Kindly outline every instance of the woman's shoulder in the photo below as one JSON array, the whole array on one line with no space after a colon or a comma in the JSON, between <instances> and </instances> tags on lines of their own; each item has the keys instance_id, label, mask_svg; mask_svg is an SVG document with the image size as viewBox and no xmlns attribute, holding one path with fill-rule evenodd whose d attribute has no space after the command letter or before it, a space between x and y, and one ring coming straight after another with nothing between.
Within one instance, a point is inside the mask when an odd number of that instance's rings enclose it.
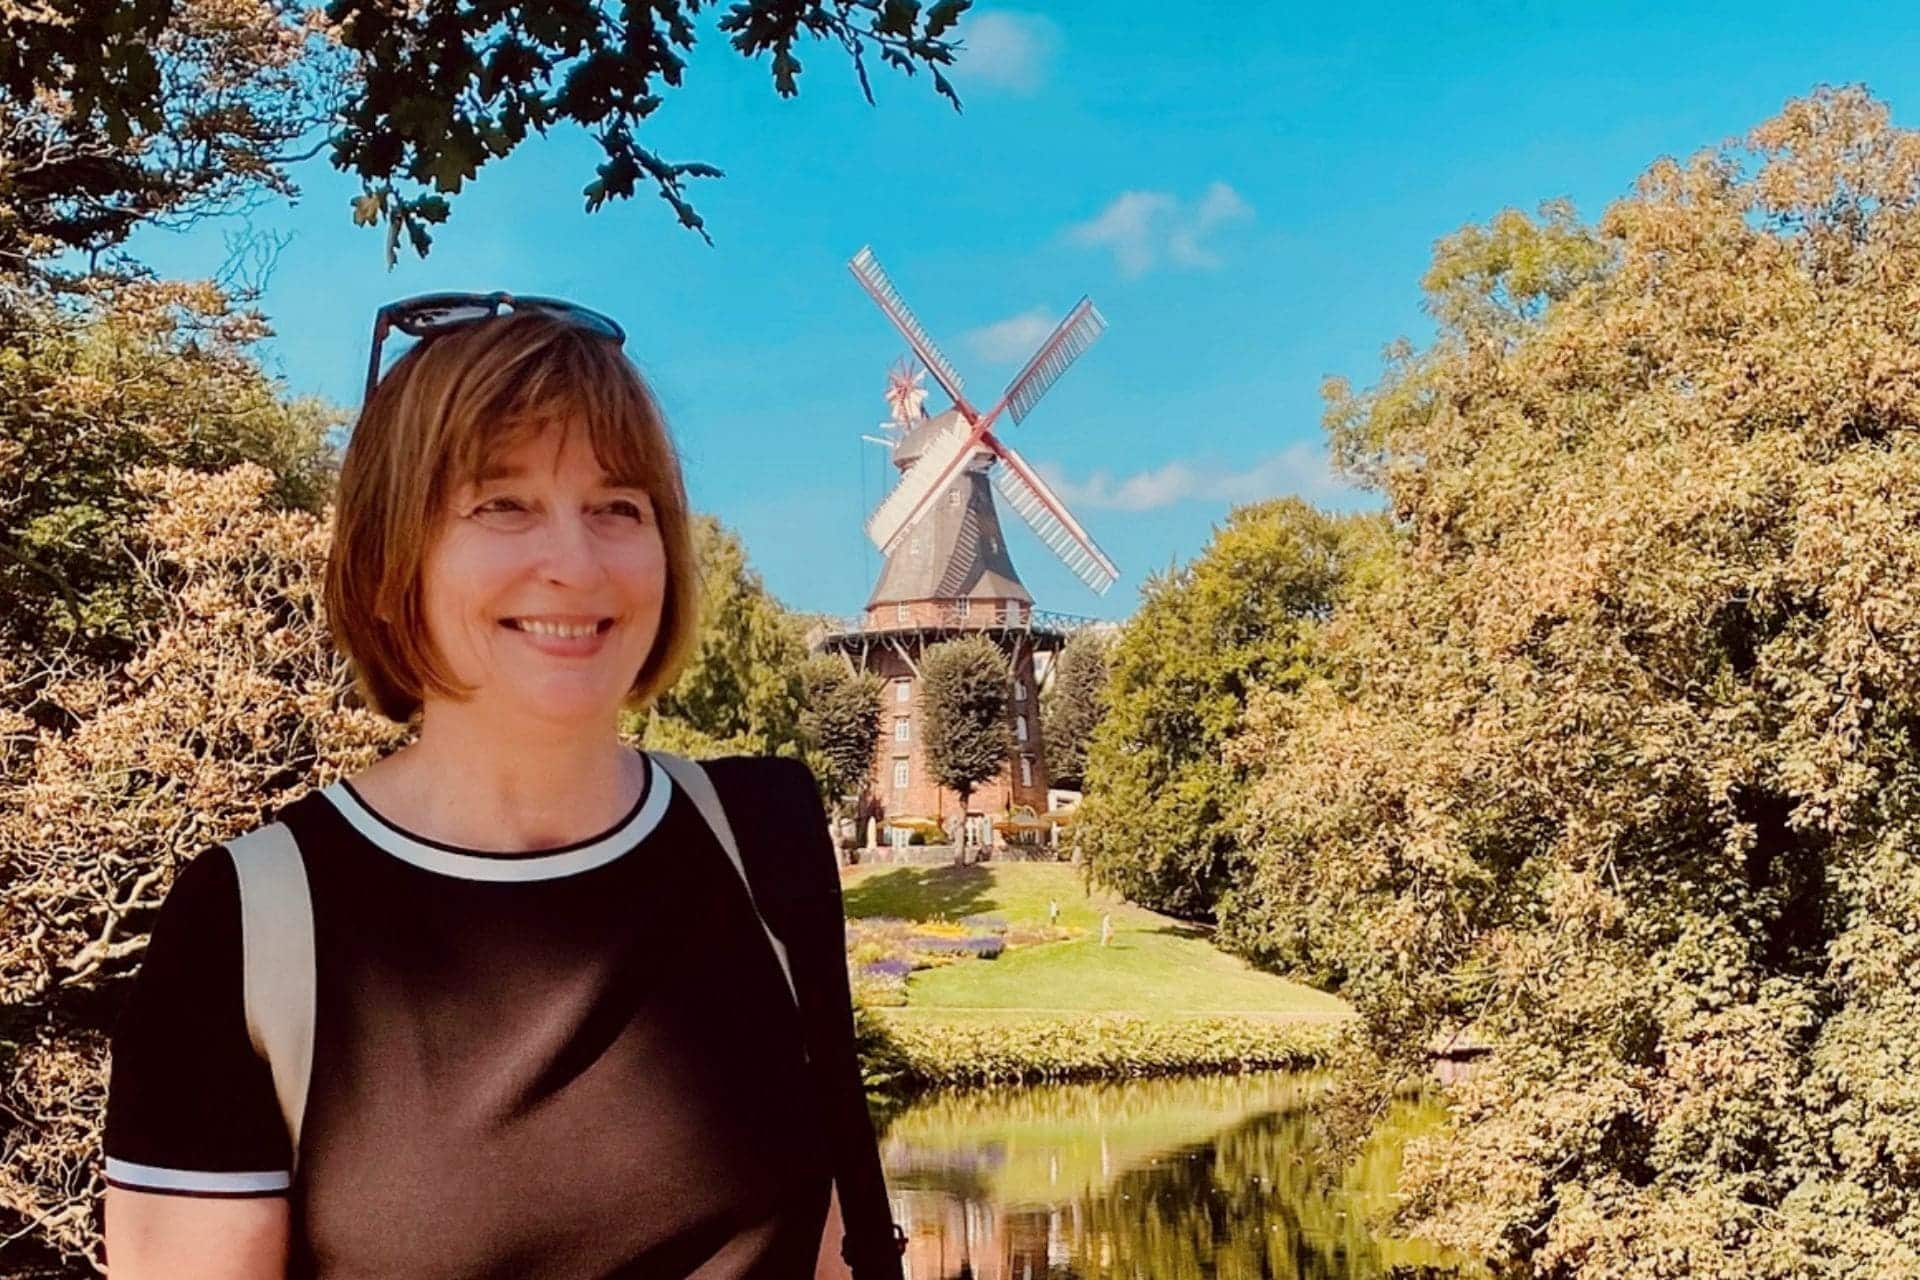
<instances>
[{"instance_id":1,"label":"woman's shoulder","mask_svg":"<svg viewBox=\"0 0 1920 1280\"><path fill-rule=\"evenodd\" d=\"M152 922L141 967L143 974L159 974L168 990L180 985L165 976L177 972L199 976L237 973L241 928L240 891L237 871L225 844L211 844L176 866Z\"/></svg>"},{"instance_id":2,"label":"woman's shoulder","mask_svg":"<svg viewBox=\"0 0 1920 1280\"><path fill-rule=\"evenodd\" d=\"M760 801L818 793L814 775L804 761L785 756L743 754L724 756L701 761L701 765L714 779L716 787L726 792L730 786L740 788Z\"/></svg>"},{"instance_id":3,"label":"woman's shoulder","mask_svg":"<svg viewBox=\"0 0 1920 1280\"><path fill-rule=\"evenodd\" d=\"M824 875L838 883L824 806L813 772L803 761L789 757L737 755L702 761L738 835L747 857L752 861L756 852L782 851L775 860L783 876L801 875L809 892L824 890L825 882L813 883ZM817 850L818 857L788 857L797 843Z\"/></svg>"},{"instance_id":4,"label":"woman's shoulder","mask_svg":"<svg viewBox=\"0 0 1920 1280\"><path fill-rule=\"evenodd\" d=\"M311 789L276 807L270 807L257 822L203 848L180 865L175 872L166 900L181 899L184 903L211 906L215 911L238 900L238 877L231 845L259 837L280 824L293 830L302 824L302 816L317 808L330 807L318 788Z\"/></svg>"},{"instance_id":5,"label":"woman's shoulder","mask_svg":"<svg viewBox=\"0 0 1920 1280\"><path fill-rule=\"evenodd\" d=\"M231 845L264 832L284 820L287 814L312 803L317 793L310 792L266 816L258 823L218 842L207 845L180 865L175 871L165 898L167 914L177 917L184 915L202 918L212 915L224 918L237 909L239 890L238 874Z\"/></svg>"}]
</instances>

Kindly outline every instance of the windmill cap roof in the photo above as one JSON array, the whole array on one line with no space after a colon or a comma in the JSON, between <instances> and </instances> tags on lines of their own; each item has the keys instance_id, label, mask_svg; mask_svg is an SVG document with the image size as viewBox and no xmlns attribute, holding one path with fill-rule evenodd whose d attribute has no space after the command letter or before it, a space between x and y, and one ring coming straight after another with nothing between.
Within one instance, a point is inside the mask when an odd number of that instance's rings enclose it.
<instances>
[{"instance_id":1,"label":"windmill cap roof","mask_svg":"<svg viewBox=\"0 0 1920 1280\"><path fill-rule=\"evenodd\" d=\"M919 458L925 451L928 442L960 417L958 409L950 409L940 414L922 418L904 434L894 447L891 459L896 466L904 469Z\"/></svg>"}]
</instances>

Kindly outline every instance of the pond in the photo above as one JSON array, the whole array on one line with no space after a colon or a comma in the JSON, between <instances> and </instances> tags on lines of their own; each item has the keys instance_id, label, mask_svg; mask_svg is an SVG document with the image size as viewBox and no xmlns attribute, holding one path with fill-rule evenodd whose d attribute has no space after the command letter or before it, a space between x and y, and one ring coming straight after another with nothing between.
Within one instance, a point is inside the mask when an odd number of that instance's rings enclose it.
<instances>
[{"instance_id":1,"label":"pond","mask_svg":"<svg viewBox=\"0 0 1920 1280\"><path fill-rule=\"evenodd\" d=\"M896 1219L909 1231L906 1280L1089 1280L1106 1276L1163 1280L1296 1280L1435 1280L1474 1273L1435 1248L1378 1234L1371 1223L1388 1203L1404 1138L1438 1119L1434 1104L1407 1101L1353 1167L1329 1172L1310 1104L1327 1083L1322 1075L1264 1072L1250 1075L967 1091L922 1098L885 1122L881 1142Z\"/></svg>"}]
</instances>

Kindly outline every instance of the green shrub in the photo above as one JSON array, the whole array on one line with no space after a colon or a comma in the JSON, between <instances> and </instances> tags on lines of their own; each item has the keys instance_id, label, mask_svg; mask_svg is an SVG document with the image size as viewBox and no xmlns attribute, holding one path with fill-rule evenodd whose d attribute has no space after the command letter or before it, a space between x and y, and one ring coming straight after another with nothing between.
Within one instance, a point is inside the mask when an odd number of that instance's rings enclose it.
<instances>
[{"instance_id":1,"label":"green shrub","mask_svg":"<svg viewBox=\"0 0 1920 1280\"><path fill-rule=\"evenodd\" d=\"M1299 1068L1321 1064L1329 1057L1343 1032L1338 1025L1221 1017L1154 1019L1128 1015L1097 1015L1068 1020L932 1019L862 1010L862 1050L869 1086L892 1089L964 1085L1007 1084Z\"/></svg>"}]
</instances>

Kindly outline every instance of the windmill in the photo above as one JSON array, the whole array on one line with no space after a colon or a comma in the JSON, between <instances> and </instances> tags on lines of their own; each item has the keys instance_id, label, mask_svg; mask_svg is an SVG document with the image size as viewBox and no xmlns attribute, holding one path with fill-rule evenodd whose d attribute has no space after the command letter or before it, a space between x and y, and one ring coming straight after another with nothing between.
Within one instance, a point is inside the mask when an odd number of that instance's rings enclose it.
<instances>
[{"instance_id":1,"label":"windmill","mask_svg":"<svg viewBox=\"0 0 1920 1280\"><path fill-rule=\"evenodd\" d=\"M910 346L919 367L904 361L890 370L886 390L889 418L876 442L887 444L901 477L866 519L866 532L886 557L862 619L825 630L815 642L887 681L883 715L893 726L879 741L865 813L901 825L940 818L944 796L926 772L919 742L919 656L927 646L969 632L985 632L1007 653L1010 679L1008 714L1015 749L1000 780L973 791L967 818L981 844L999 813L1013 826L1021 808L1037 814L1047 809L1047 778L1038 707L1035 655L1057 652L1067 638L1060 614L1038 617L1006 549L994 496L995 490L1061 561L1097 594L1112 586L1119 571L1030 464L993 430L1003 416L1021 424L1064 372L1101 335L1107 323L1090 301L1082 297L984 413L967 398L961 378L902 299L869 248L862 248L848 268ZM926 413L928 374L952 403L937 414Z\"/></svg>"},{"instance_id":2,"label":"windmill","mask_svg":"<svg viewBox=\"0 0 1920 1280\"><path fill-rule=\"evenodd\" d=\"M1064 372L1103 333L1107 322L1084 296L1038 348L990 409L982 413L965 397L962 380L906 304L868 246L851 259L849 269L902 336L951 401L951 409L904 433L896 445L895 461L902 469L901 479L869 516L865 527L872 541L891 558L903 539L966 469L991 470L994 487L1057 557L1096 593L1103 594L1117 578L1118 570L1075 519L1067 507L1023 457L994 434L993 425L1004 414L1021 424ZM913 443L909 456L902 457L902 446Z\"/></svg>"}]
</instances>

